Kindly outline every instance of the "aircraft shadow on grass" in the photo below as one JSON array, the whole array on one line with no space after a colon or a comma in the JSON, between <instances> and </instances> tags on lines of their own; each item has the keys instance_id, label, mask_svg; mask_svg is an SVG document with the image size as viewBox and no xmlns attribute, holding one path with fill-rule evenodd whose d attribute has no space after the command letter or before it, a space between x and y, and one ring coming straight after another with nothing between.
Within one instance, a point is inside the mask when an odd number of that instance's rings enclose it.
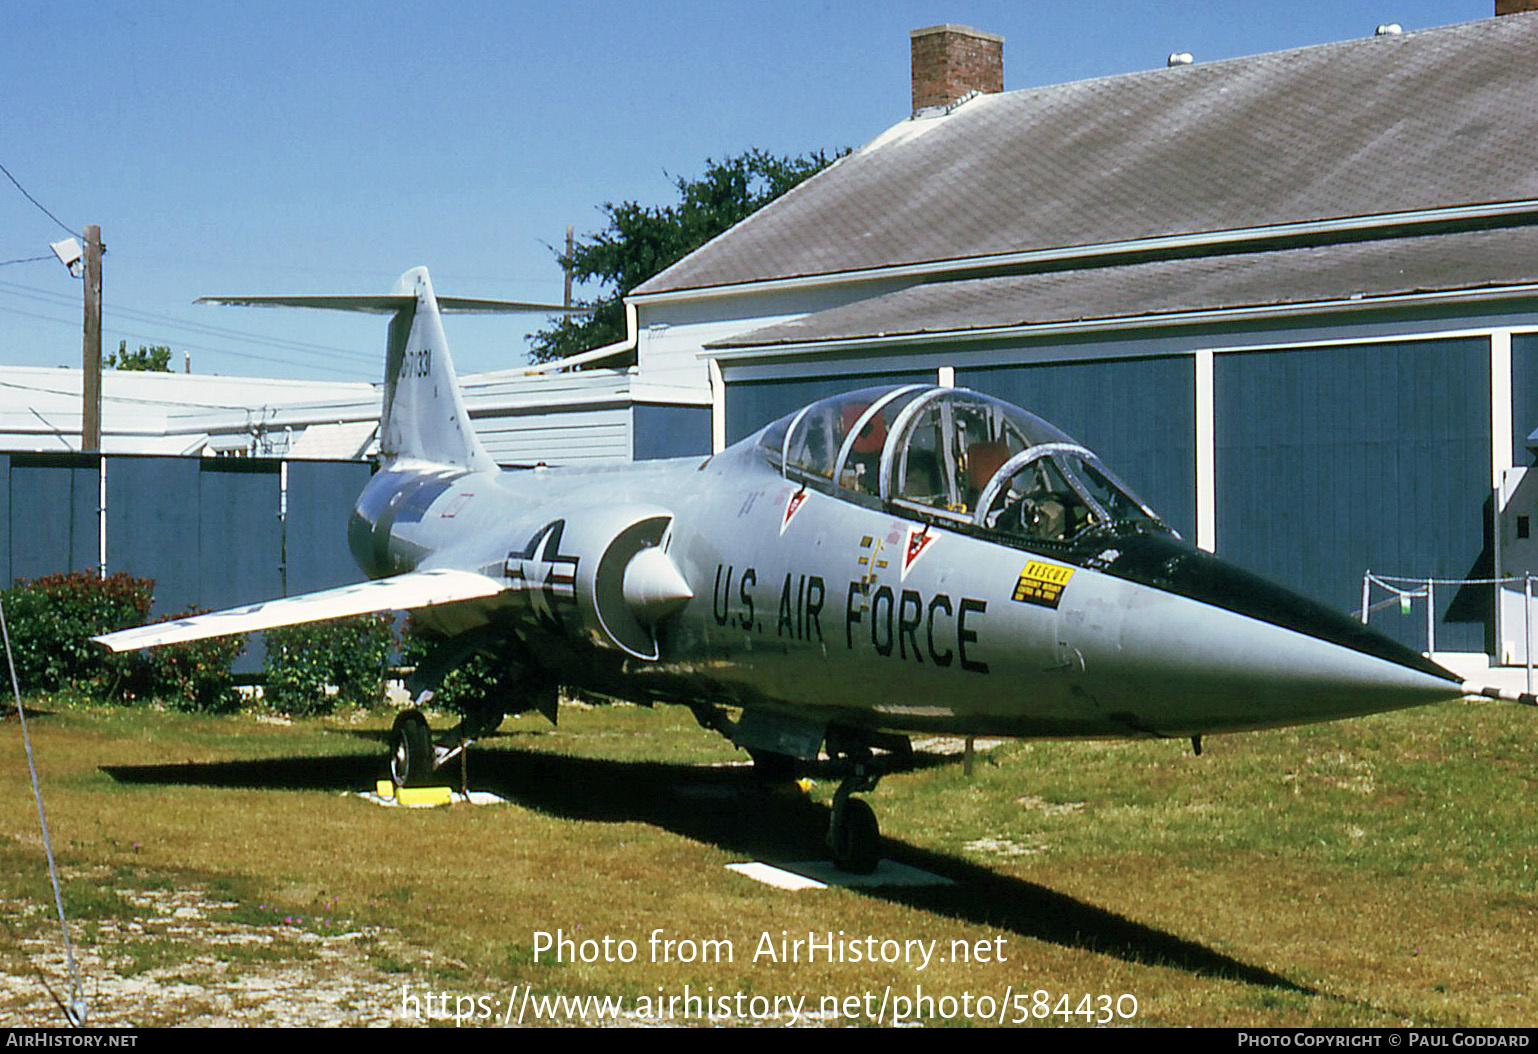
<instances>
[{"instance_id":1,"label":"aircraft shadow on grass","mask_svg":"<svg viewBox=\"0 0 1538 1054\"><path fill-rule=\"evenodd\" d=\"M645 823L749 859L780 862L824 859L828 808L801 795L767 786L746 766L711 766L579 758L503 746L474 752L469 760L470 789L491 792L529 809L574 820ZM955 884L917 887L854 886L859 894L1027 938L1115 957L1133 963L1171 967L1195 974L1313 995L1313 989L1190 940L1122 916L1042 886L887 837L887 857L948 879ZM385 774L379 757L338 755L242 761L104 767L105 772L120 783L345 792L368 788ZM920 756L918 767L957 760Z\"/></svg>"}]
</instances>

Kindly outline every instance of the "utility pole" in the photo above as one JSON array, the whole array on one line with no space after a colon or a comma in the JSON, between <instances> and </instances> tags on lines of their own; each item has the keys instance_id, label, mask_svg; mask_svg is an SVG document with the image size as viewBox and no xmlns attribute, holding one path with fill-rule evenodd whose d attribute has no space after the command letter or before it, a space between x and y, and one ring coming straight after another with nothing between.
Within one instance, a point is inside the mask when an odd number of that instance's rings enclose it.
<instances>
[{"instance_id":1,"label":"utility pole","mask_svg":"<svg viewBox=\"0 0 1538 1054\"><path fill-rule=\"evenodd\" d=\"M104 249L99 225L89 225L84 228L84 304L83 375L82 451L95 452L101 449L102 371L101 306L102 302L102 257Z\"/></svg>"},{"instance_id":2,"label":"utility pole","mask_svg":"<svg viewBox=\"0 0 1538 1054\"><path fill-rule=\"evenodd\" d=\"M574 249L573 232L573 227L569 224L566 230L565 257L563 261L563 268L565 279L563 305L569 309L572 305L572 275L570 261Z\"/></svg>"}]
</instances>

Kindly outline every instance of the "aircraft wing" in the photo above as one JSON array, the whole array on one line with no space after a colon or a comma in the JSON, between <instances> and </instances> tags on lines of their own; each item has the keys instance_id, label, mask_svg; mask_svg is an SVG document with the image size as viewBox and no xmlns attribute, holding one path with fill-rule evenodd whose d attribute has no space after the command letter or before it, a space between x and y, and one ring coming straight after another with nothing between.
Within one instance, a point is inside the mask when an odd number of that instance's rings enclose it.
<instances>
[{"instance_id":1,"label":"aircraft wing","mask_svg":"<svg viewBox=\"0 0 1538 1054\"><path fill-rule=\"evenodd\" d=\"M459 601L487 598L505 590L503 582L471 571L440 569L405 573L398 576L224 610L121 631L91 638L113 651L120 652L303 623L376 612L422 608Z\"/></svg>"}]
</instances>

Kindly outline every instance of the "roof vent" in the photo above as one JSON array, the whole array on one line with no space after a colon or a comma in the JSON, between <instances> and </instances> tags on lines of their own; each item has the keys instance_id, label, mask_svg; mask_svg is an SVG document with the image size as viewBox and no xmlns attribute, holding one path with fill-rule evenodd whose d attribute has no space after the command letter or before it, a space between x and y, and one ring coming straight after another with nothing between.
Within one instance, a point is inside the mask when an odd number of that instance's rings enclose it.
<instances>
[{"instance_id":1,"label":"roof vent","mask_svg":"<svg viewBox=\"0 0 1538 1054\"><path fill-rule=\"evenodd\" d=\"M1178 52L1169 54L1167 61L1167 67L1174 68L1174 67L1190 65L1194 63L1194 58L1192 54L1188 52Z\"/></svg>"},{"instance_id":2,"label":"roof vent","mask_svg":"<svg viewBox=\"0 0 1538 1054\"><path fill-rule=\"evenodd\" d=\"M1375 36L1397 36L1403 34L1403 29L1399 23L1378 25L1375 31Z\"/></svg>"}]
</instances>

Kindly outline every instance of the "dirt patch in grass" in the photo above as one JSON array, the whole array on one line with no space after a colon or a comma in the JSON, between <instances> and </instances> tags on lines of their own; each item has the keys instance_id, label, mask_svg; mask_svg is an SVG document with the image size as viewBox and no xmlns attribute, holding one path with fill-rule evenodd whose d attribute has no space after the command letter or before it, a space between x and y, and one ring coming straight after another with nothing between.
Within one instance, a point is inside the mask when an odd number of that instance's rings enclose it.
<instances>
[{"instance_id":1,"label":"dirt patch in grass","mask_svg":"<svg viewBox=\"0 0 1538 1054\"><path fill-rule=\"evenodd\" d=\"M128 909L103 918L75 917L71 924L73 951L91 1027L207 1026L382 1026L417 1023L401 1015L403 983L411 985L437 965L433 956L376 927L356 927L336 918L281 916L258 905L256 921L239 921L252 910L199 888L161 890L125 888L112 891ZM54 911L17 898L0 899L0 912L11 922L0 955L0 1027L64 1025L72 987L63 941Z\"/></svg>"}]
</instances>

